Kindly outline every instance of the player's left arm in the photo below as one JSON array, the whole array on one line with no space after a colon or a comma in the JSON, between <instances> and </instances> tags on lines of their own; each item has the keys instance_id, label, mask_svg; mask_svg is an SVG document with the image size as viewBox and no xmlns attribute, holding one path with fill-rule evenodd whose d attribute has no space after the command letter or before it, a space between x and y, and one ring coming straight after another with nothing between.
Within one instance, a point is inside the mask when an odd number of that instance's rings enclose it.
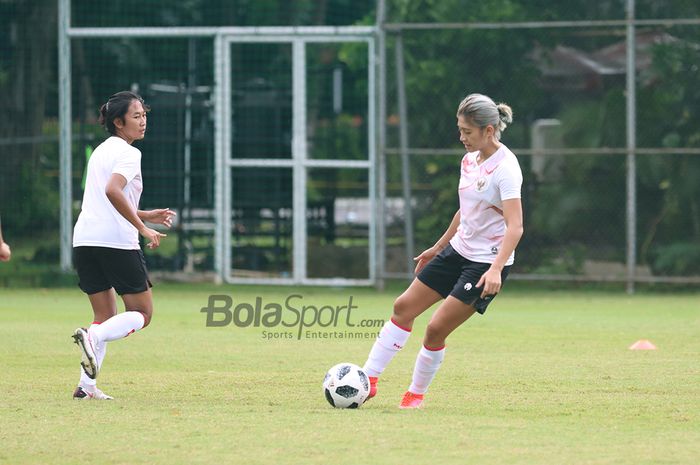
<instances>
[{"instance_id":1,"label":"player's left arm","mask_svg":"<svg viewBox=\"0 0 700 465\"><path fill-rule=\"evenodd\" d=\"M501 279L501 273L509 257L513 253L523 234L523 221L522 204L520 198L514 198L502 201L502 206L503 214L506 226L506 231L499 251L494 261L491 266L478 282L477 287L483 286L483 290L481 296L483 298L488 295L494 295L499 292L502 284Z\"/></svg>"}]
</instances>

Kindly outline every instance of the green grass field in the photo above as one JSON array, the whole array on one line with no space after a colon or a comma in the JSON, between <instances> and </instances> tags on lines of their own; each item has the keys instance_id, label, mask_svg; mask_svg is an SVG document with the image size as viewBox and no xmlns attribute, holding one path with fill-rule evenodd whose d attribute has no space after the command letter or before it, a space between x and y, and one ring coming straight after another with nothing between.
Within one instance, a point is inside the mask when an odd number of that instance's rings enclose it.
<instances>
[{"instance_id":1,"label":"green grass field","mask_svg":"<svg viewBox=\"0 0 700 465\"><path fill-rule=\"evenodd\" d=\"M700 460L700 294L648 294L630 296L620 293L581 291L534 291L512 287L496 300L484 317L474 317L448 339L447 357L420 411L401 411L396 406L408 384L429 312L418 320L412 337L381 378L378 396L357 410L335 410L326 403L320 388L326 369L342 360L362 364L374 339L263 339L261 328L205 327L206 315L200 312L211 293L231 295L235 304L263 297L263 302L282 302L289 294L300 293L306 305L345 305L353 295L353 320L387 318L398 287L382 294L368 289L311 289L158 285L155 289L156 315L150 328L110 345L98 385L117 400L110 402L75 402L70 397L77 382L79 355L69 336L74 328L91 321L87 299L76 289L34 290L0 289L0 464L329 464L697 464ZM638 339L650 339L659 347L657 351L629 351L628 346Z\"/></svg>"}]
</instances>

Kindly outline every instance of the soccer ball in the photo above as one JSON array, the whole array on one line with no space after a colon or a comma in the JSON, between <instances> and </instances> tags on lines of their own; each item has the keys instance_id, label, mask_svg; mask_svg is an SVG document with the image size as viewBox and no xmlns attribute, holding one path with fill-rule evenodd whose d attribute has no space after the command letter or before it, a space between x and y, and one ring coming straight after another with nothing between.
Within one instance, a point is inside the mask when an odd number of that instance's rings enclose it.
<instances>
[{"instance_id":1,"label":"soccer ball","mask_svg":"<svg viewBox=\"0 0 700 465\"><path fill-rule=\"evenodd\" d=\"M369 378L362 368L352 363L340 363L329 369L325 376L323 384L323 389L326 399L333 407L340 408L357 408L363 404L369 395Z\"/></svg>"}]
</instances>

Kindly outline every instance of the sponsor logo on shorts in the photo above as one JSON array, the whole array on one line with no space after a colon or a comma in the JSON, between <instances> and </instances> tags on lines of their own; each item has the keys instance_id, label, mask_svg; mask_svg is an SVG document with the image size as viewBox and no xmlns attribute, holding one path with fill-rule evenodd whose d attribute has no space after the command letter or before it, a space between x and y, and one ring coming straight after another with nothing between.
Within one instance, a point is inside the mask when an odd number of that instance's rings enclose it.
<instances>
[{"instance_id":1,"label":"sponsor logo on shorts","mask_svg":"<svg viewBox=\"0 0 700 465\"><path fill-rule=\"evenodd\" d=\"M467 291L471 290L473 286L472 285L471 283L467 283L464 285L464 289Z\"/></svg>"}]
</instances>

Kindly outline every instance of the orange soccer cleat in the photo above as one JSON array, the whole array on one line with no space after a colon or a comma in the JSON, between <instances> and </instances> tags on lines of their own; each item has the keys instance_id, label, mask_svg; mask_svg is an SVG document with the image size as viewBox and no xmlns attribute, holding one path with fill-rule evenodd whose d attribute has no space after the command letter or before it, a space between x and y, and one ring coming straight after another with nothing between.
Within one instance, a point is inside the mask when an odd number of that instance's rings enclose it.
<instances>
[{"instance_id":1,"label":"orange soccer cleat","mask_svg":"<svg viewBox=\"0 0 700 465\"><path fill-rule=\"evenodd\" d=\"M404 395L399 407L399 408L404 409L413 409L420 408L422 404L424 398L424 394L417 394L407 391Z\"/></svg>"},{"instance_id":2,"label":"orange soccer cleat","mask_svg":"<svg viewBox=\"0 0 700 465\"><path fill-rule=\"evenodd\" d=\"M377 391L377 389L378 377L371 377L370 375L369 379L370 385L370 390L367 399L368 400L372 398L376 395Z\"/></svg>"}]
</instances>

